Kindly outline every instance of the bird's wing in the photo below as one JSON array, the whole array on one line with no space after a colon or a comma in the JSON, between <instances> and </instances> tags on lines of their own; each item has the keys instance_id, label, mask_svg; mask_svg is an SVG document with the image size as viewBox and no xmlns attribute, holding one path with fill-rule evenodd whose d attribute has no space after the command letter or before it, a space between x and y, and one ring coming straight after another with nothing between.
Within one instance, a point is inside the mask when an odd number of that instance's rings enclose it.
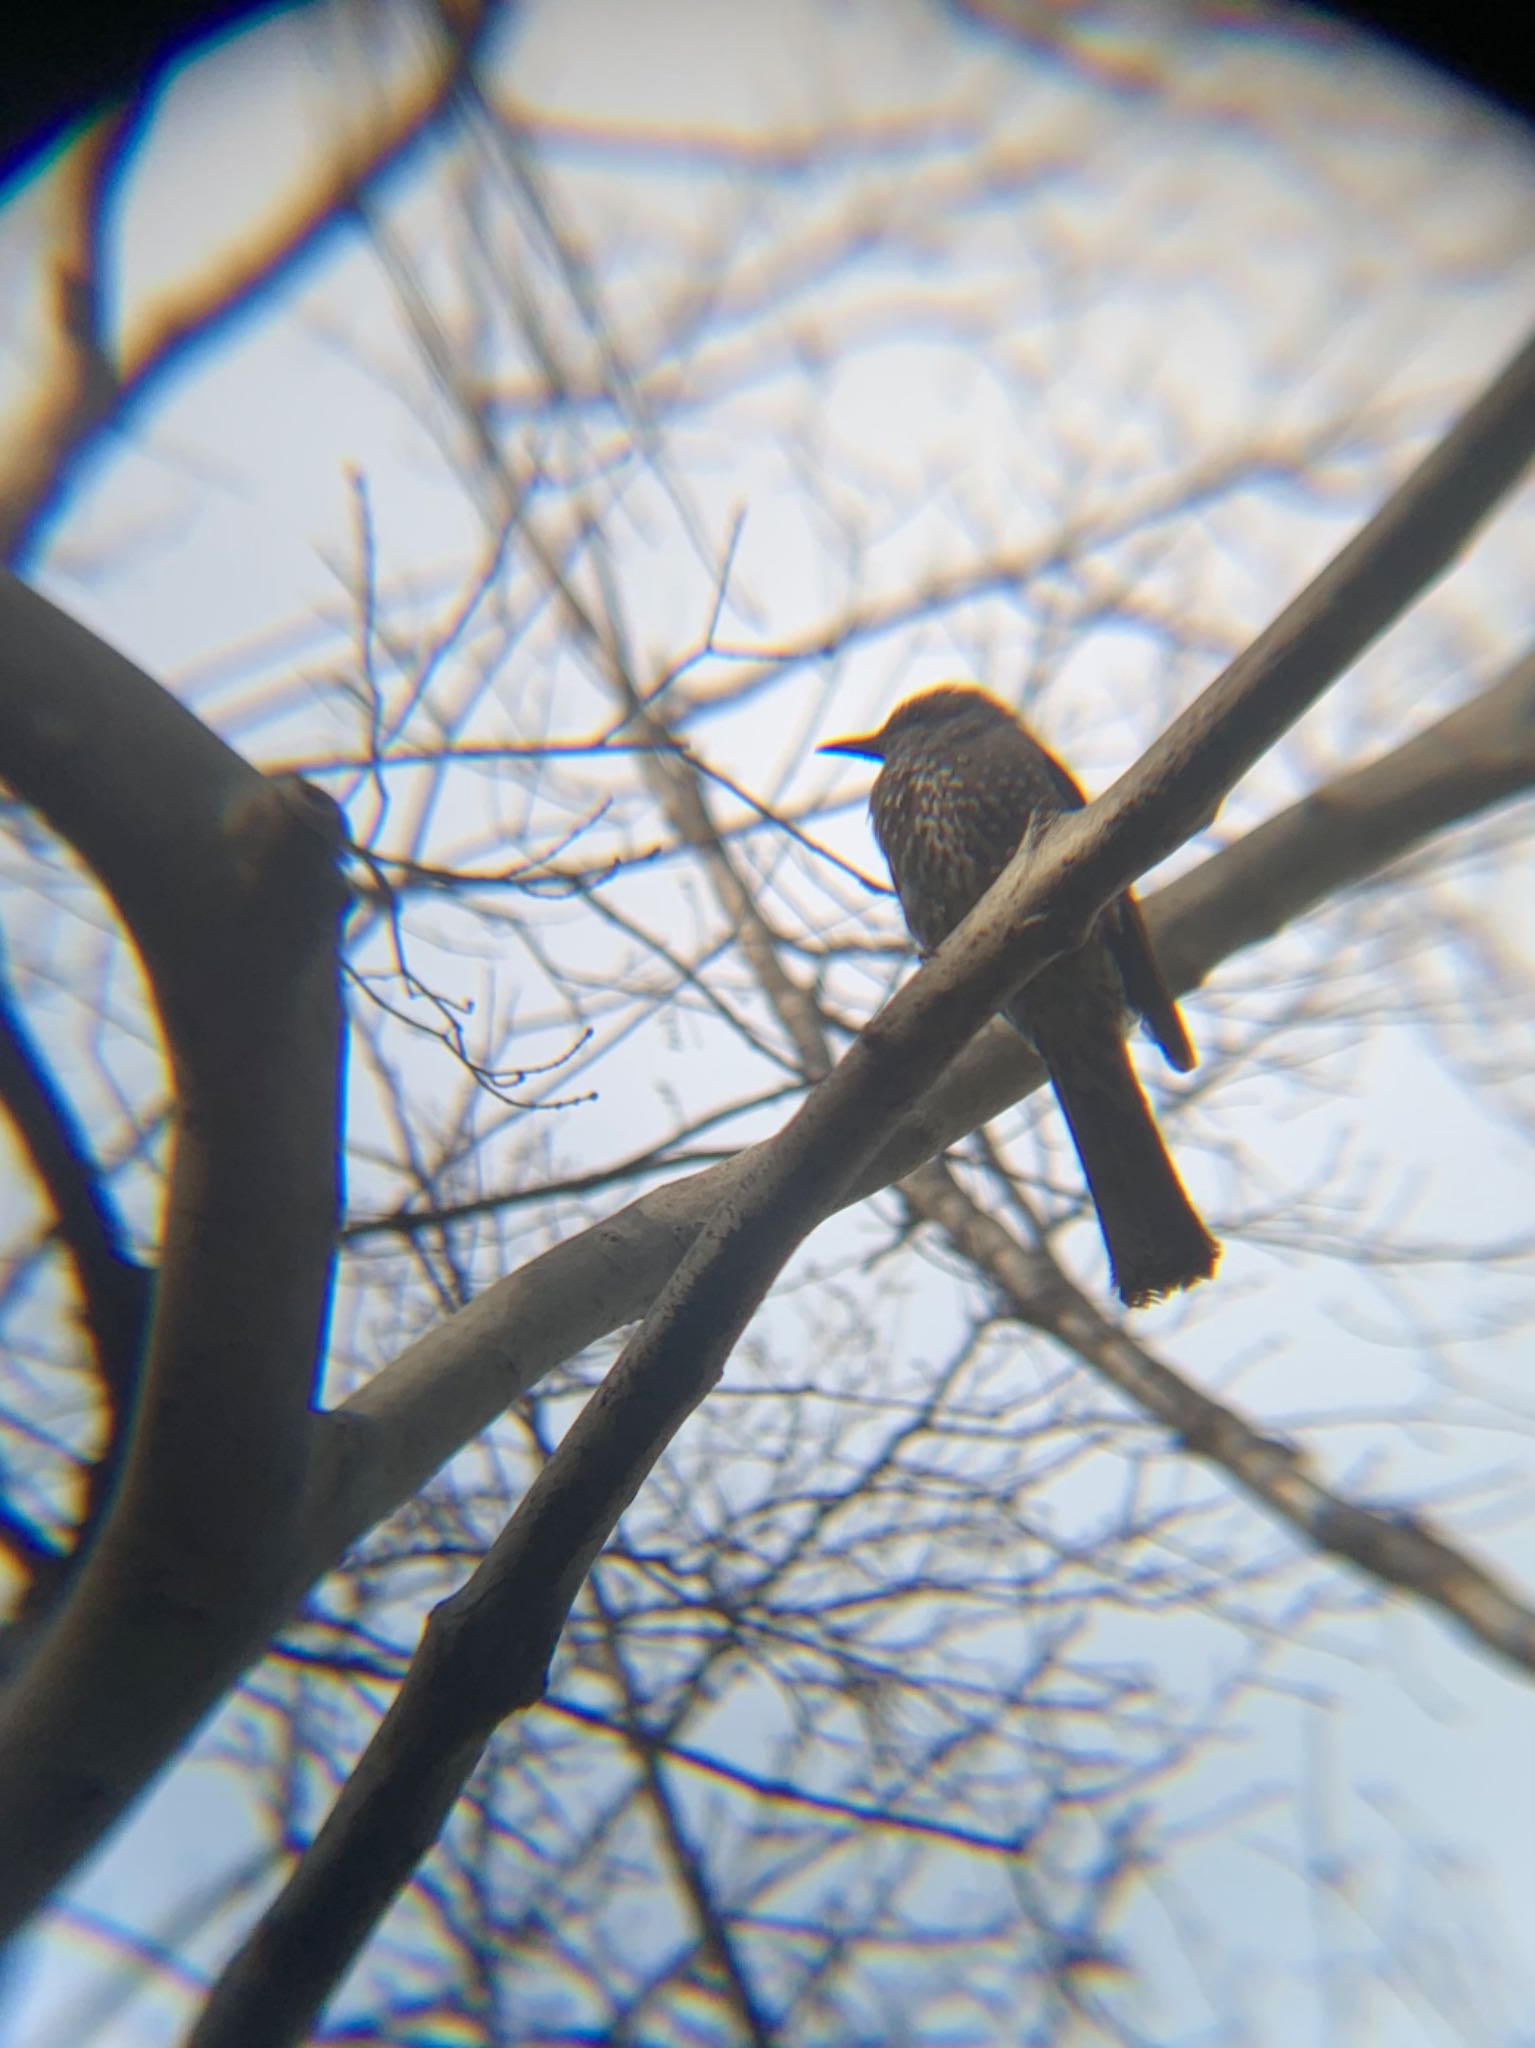
<instances>
[{"instance_id":1,"label":"bird's wing","mask_svg":"<svg viewBox=\"0 0 1535 2048\"><path fill-rule=\"evenodd\" d=\"M1106 935L1122 979L1128 1004L1142 1019L1171 1066L1183 1073L1195 1067L1198 1059L1175 1000L1167 988L1153 950L1140 905L1132 893L1127 891L1110 909L1105 918Z\"/></svg>"},{"instance_id":2,"label":"bird's wing","mask_svg":"<svg viewBox=\"0 0 1535 2048\"><path fill-rule=\"evenodd\" d=\"M1169 1063L1179 1072L1190 1071L1198 1060L1179 1010L1162 977L1138 901L1129 890L1109 909L1104 921L1105 935L1118 967L1129 1006L1144 1022ZM1035 742L1052 782L1067 808L1080 808L1086 801L1075 779L1047 748Z\"/></svg>"}]
</instances>

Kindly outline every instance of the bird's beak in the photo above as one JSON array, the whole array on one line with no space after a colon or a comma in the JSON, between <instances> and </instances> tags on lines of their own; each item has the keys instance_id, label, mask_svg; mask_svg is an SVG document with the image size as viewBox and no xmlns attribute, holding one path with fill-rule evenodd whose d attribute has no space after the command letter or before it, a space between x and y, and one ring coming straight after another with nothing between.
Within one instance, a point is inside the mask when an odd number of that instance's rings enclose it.
<instances>
[{"instance_id":1,"label":"bird's beak","mask_svg":"<svg viewBox=\"0 0 1535 2048\"><path fill-rule=\"evenodd\" d=\"M883 734L877 732L869 735L847 737L820 744L815 751L826 753L834 753L878 760L882 760L884 755L884 743Z\"/></svg>"}]
</instances>

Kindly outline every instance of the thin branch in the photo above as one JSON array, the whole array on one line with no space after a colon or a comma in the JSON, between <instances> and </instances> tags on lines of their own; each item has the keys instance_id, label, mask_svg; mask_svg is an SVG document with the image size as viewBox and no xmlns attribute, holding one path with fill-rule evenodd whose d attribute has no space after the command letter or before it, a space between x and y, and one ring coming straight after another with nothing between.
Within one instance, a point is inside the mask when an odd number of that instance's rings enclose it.
<instances>
[{"instance_id":1,"label":"thin branch","mask_svg":"<svg viewBox=\"0 0 1535 2048\"><path fill-rule=\"evenodd\" d=\"M1024 1247L1000 1220L972 1201L942 1162L933 1160L902 1183L901 1192L917 1217L940 1226L953 1246L997 1286L1020 1321L1057 1339L1173 1434L1185 1448L1215 1465L1317 1551L1344 1559L1381 1583L1410 1593L1528 1676L1535 1675L1535 1609L1520 1600L1490 1574L1408 1512L1371 1509L1334 1492L1316 1477L1296 1445L1266 1435L1230 1408L1206 1395L1103 1315L1075 1288L1043 1246Z\"/></svg>"},{"instance_id":2,"label":"thin branch","mask_svg":"<svg viewBox=\"0 0 1535 2048\"><path fill-rule=\"evenodd\" d=\"M28 1572L26 1590L0 1642L0 1685L18 1668L72 1582L94 1537L121 1467L129 1414L136 1396L154 1276L129 1253L125 1231L83 1130L58 1086L13 997L0 954L0 1097L54 1213L56 1234L68 1253L92 1342L106 1413L105 1447L88 1472L83 1513L70 1551L26 1542L26 1524L8 1517L5 1538Z\"/></svg>"},{"instance_id":3,"label":"thin branch","mask_svg":"<svg viewBox=\"0 0 1535 2048\"><path fill-rule=\"evenodd\" d=\"M775 2034L726 1911L716 1897L703 1854L693 1839L664 1765L667 1746L662 1736L645 1728L643 1705L636 1693L610 1607L602 1593L599 1574L592 1577L592 1599L603 1624L607 1663L628 1707L623 1729L642 1778L664 1856L690 1908L709 1969L718 1977L740 2036L758 2048L774 2048Z\"/></svg>"},{"instance_id":4,"label":"thin branch","mask_svg":"<svg viewBox=\"0 0 1535 2048\"><path fill-rule=\"evenodd\" d=\"M135 1381L152 1275L129 1253L126 1233L85 1134L55 1080L15 1002L0 953L0 1102L8 1113L55 1216L57 1234L69 1253L115 1428L128 1401Z\"/></svg>"}]
</instances>

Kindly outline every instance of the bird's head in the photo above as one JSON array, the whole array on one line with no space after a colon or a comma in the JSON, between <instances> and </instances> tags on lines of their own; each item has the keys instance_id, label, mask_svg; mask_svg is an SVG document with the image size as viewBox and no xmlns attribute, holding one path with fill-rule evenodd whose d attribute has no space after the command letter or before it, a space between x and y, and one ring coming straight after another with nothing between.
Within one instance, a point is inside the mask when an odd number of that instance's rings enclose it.
<instances>
[{"instance_id":1,"label":"bird's head","mask_svg":"<svg viewBox=\"0 0 1535 2048\"><path fill-rule=\"evenodd\" d=\"M970 684L941 684L905 699L876 732L824 742L816 750L883 761L903 746L935 739L942 743L974 733L986 734L1002 722L1013 723L1011 712L987 691Z\"/></svg>"}]
</instances>

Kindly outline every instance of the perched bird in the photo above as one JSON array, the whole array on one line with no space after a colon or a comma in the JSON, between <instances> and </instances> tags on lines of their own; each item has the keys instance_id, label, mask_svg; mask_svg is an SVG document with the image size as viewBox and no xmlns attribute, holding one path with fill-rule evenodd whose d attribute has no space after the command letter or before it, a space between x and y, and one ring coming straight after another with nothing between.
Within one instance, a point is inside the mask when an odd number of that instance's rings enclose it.
<instances>
[{"instance_id":1,"label":"perched bird","mask_svg":"<svg viewBox=\"0 0 1535 2048\"><path fill-rule=\"evenodd\" d=\"M1212 1275L1220 1253L1183 1188L1132 1066L1123 1035L1127 1011L1140 1015L1173 1068L1187 1072L1196 1057L1178 1009L1163 982L1136 898L1128 890L1104 911L1085 946L1049 964L1012 999L1003 1014L1033 1045L1046 1067L1072 1136L1095 1204L1117 1292L1126 1305L1140 1306ZM934 952L1004 870L1022 841L1085 799L1071 775L997 699L974 686L944 685L907 698L876 733L828 742L820 750L880 761L869 804L874 832L889 867L908 928L924 955Z\"/></svg>"}]
</instances>

